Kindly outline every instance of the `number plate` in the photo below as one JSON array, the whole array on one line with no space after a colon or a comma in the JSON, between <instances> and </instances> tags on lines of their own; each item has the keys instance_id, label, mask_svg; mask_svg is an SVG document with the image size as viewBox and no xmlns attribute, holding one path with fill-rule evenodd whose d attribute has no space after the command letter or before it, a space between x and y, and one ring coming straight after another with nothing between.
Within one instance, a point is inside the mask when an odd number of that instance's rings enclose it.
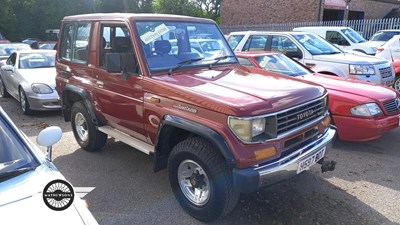
<instances>
[{"instance_id":1,"label":"number plate","mask_svg":"<svg viewBox=\"0 0 400 225\"><path fill-rule=\"evenodd\" d=\"M308 170L309 168L317 162L324 157L325 153L326 147L323 147L323 148L313 155L303 160L298 164L297 173L298 174L304 171L304 170Z\"/></svg>"}]
</instances>

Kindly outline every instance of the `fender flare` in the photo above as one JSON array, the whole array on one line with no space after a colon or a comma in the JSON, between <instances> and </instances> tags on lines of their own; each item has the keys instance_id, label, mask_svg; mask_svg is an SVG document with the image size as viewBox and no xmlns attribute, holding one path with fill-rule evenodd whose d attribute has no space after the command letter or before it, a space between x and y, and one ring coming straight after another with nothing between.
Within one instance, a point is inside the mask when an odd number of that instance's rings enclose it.
<instances>
[{"instance_id":1,"label":"fender flare","mask_svg":"<svg viewBox=\"0 0 400 225\"><path fill-rule=\"evenodd\" d=\"M324 72L329 72L334 74L340 77L346 77L344 78L348 77L347 74L342 71L341 70L334 67L326 66L322 66L324 67L320 67L316 69L315 68L315 72L319 73L324 74Z\"/></svg>"},{"instance_id":2,"label":"fender flare","mask_svg":"<svg viewBox=\"0 0 400 225\"><path fill-rule=\"evenodd\" d=\"M70 84L66 84L63 88L60 100L61 100L62 110L65 122L69 122L70 120L71 114L71 110L72 106L75 101L68 99L69 96L68 93L73 93L78 95L83 102L91 117L94 124L97 125L99 124L99 121L92 104L91 97L87 90L84 89Z\"/></svg>"},{"instance_id":3,"label":"fender flare","mask_svg":"<svg viewBox=\"0 0 400 225\"><path fill-rule=\"evenodd\" d=\"M157 137L160 137L160 134L162 134L163 130L166 126L170 126L178 128L194 134L199 136L210 142L215 149L221 153L226 162L230 166L235 166L236 162L235 158L230 148L223 137L218 133L214 130L202 124L180 117L172 115L165 115L162 120L158 130ZM166 152L162 151L162 144L159 143L161 138L157 138L155 147L154 162L154 171L156 172L164 168L166 168L167 162ZM167 154L169 155L170 150Z\"/></svg>"}]
</instances>

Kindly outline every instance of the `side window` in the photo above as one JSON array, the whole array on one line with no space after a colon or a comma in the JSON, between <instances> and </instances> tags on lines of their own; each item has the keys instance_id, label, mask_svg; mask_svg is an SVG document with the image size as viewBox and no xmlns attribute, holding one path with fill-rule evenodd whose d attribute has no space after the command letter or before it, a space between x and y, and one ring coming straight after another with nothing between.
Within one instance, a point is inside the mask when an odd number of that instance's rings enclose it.
<instances>
[{"instance_id":1,"label":"side window","mask_svg":"<svg viewBox=\"0 0 400 225\"><path fill-rule=\"evenodd\" d=\"M134 56L133 49L130 37L128 27L124 24L114 24L110 25L104 24L101 27L100 53L99 56L99 65L104 68L106 65L106 61L107 53L117 53L120 55L122 70L133 73L138 73L138 65L136 60Z\"/></svg>"},{"instance_id":2,"label":"side window","mask_svg":"<svg viewBox=\"0 0 400 225\"><path fill-rule=\"evenodd\" d=\"M254 65L250 62L251 61L245 58L238 57L238 60L241 65L248 66L253 66L254 68Z\"/></svg>"},{"instance_id":3,"label":"side window","mask_svg":"<svg viewBox=\"0 0 400 225\"><path fill-rule=\"evenodd\" d=\"M240 42L243 39L244 35L233 35L229 37L227 41L228 41L228 43L232 50L234 50Z\"/></svg>"},{"instance_id":4,"label":"side window","mask_svg":"<svg viewBox=\"0 0 400 225\"><path fill-rule=\"evenodd\" d=\"M9 65L15 66L16 60L16 53L12 53L12 55L7 59L6 64Z\"/></svg>"},{"instance_id":5,"label":"side window","mask_svg":"<svg viewBox=\"0 0 400 225\"><path fill-rule=\"evenodd\" d=\"M326 34L326 40L332 43L333 44L335 44L343 46L350 46L350 44L339 32L335 31L327 31Z\"/></svg>"},{"instance_id":6,"label":"side window","mask_svg":"<svg viewBox=\"0 0 400 225\"><path fill-rule=\"evenodd\" d=\"M283 36L274 36L272 37L271 46L271 51L275 51L284 53L285 54L288 52L298 52L300 53L301 51L294 42L287 37Z\"/></svg>"},{"instance_id":7,"label":"side window","mask_svg":"<svg viewBox=\"0 0 400 225\"><path fill-rule=\"evenodd\" d=\"M90 22L86 23L75 23L65 24L63 28L62 34L62 38L60 42L60 58L64 60L78 63L82 64L86 64L88 60L88 55L89 51L88 50L89 44L91 23Z\"/></svg>"},{"instance_id":8,"label":"side window","mask_svg":"<svg viewBox=\"0 0 400 225\"><path fill-rule=\"evenodd\" d=\"M265 49L268 38L268 36L266 35L252 35L247 41L242 51L264 51Z\"/></svg>"}]
</instances>

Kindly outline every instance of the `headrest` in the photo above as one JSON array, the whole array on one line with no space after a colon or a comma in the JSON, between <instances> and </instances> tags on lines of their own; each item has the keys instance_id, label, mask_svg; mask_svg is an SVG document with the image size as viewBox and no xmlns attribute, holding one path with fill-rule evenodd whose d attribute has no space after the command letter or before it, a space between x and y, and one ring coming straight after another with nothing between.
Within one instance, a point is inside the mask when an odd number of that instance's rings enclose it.
<instances>
[{"instance_id":1,"label":"headrest","mask_svg":"<svg viewBox=\"0 0 400 225\"><path fill-rule=\"evenodd\" d=\"M128 52L132 50L132 46L129 37L114 37L112 40L112 48L113 52Z\"/></svg>"},{"instance_id":2,"label":"headrest","mask_svg":"<svg viewBox=\"0 0 400 225\"><path fill-rule=\"evenodd\" d=\"M167 40L158 40L154 42L154 47L155 51L162 52L160 53L168 54L171 50L171 43Z\"/></svg>"}]
</instances>

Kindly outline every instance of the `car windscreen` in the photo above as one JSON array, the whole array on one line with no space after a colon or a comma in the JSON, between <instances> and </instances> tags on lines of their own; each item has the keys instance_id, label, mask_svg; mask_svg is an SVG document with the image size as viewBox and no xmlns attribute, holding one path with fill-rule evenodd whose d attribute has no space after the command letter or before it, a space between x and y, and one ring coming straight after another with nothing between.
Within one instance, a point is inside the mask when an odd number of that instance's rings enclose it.
<instances>
[{"instance_id":1,"label":"car windscreen","mask_svg":"<svg viewBox=\"0 0 400 225\"><path fill-rule=\"evenodd\" d=\"M29 69L42 68L55 67L55 52L32 52L30 53L21 53L19 59L19 68L22 69Z\"/></svg>"},{"instance_id":2,"label":"car windscreen","mask_svg":"<svg viewBox=\"0 0 400 225\"><path fill-rule=\"evenodd\" d=\"M13 52L23 50L27 50L31 49L29 45L20 43L16 44L0 44L0 56L10 56Z\"/></svg>"},{"instance_id":3,"label":"car windscreen","mask_svg":"<svg viewBox=\"0 0 400 225\"><path fill-rule=\"evenodd\" d=\"M345 35L345 36L349 38L353 43L362 43L367 41L358 33L351 29L343 29L341 30Z\"/></svg>"},{"instance_id":4,"label":"car windscreen","mask_svg":"<svg viewBox=\"0 0 400 225\"><path fill-rule=\"evenodd\" d=\"M370 41L387 41L391 39L394 35L399 35L400 33L400 31L396 32L388 31L384 31L386 32L379 32L373 35L370 39Z\"/></svg>"},{"instance_id":5,"label":"car windscreen","mask_svg":"<svg viewBox=\"0 0 400 225\"><path fill-rule=\"evenodd\" d=\"M299 65L295 62L289 58L282 54L269 54L271 55L266 55L258 56L254 57L254 58L261 67L265 70L285 75L288 75L293 77L302 75L306 75L310 73L308 70Z\"/></svg>"},{"instance_id":6,"label":"car windscreen","mask_svg":"<svg viewBox=\"0 0 400 225\"><path fill-rule=\"evenodd\" d=\"M307 50L313 55L321 55L336 54L341 53L341 50L340 50L324 39L314 34L293 34L293 37Z\"/></svg>"},{"instance_id":7,"label":"car windscreen","mask_svg":"<svg viewBox=\"0 0 400 225\"><path fill-rule=\"evenodd\" d=\"M137 21L135 24L146 60L150 72L153 72L165 70L169 71L183 67L192 67L210 65L215 65L227 63L237 63L237 60L223 35L214 23L183 22L181 21Z\"/></svg>"},{"instance_id":8,"label":"car windscreen","mask_svg":"<svg viewBox=\"0 0 400 225\"><path fill-rule=\"evenodd\" d=\"M7 179L19 174L20 171L27 169L31 169L37 167L39 164L35 158L32 154L23 143L21 139L1 115L0 116L0 183ZM1 109L0 113L2 113Z\"/></svg>"}]
</instances>

